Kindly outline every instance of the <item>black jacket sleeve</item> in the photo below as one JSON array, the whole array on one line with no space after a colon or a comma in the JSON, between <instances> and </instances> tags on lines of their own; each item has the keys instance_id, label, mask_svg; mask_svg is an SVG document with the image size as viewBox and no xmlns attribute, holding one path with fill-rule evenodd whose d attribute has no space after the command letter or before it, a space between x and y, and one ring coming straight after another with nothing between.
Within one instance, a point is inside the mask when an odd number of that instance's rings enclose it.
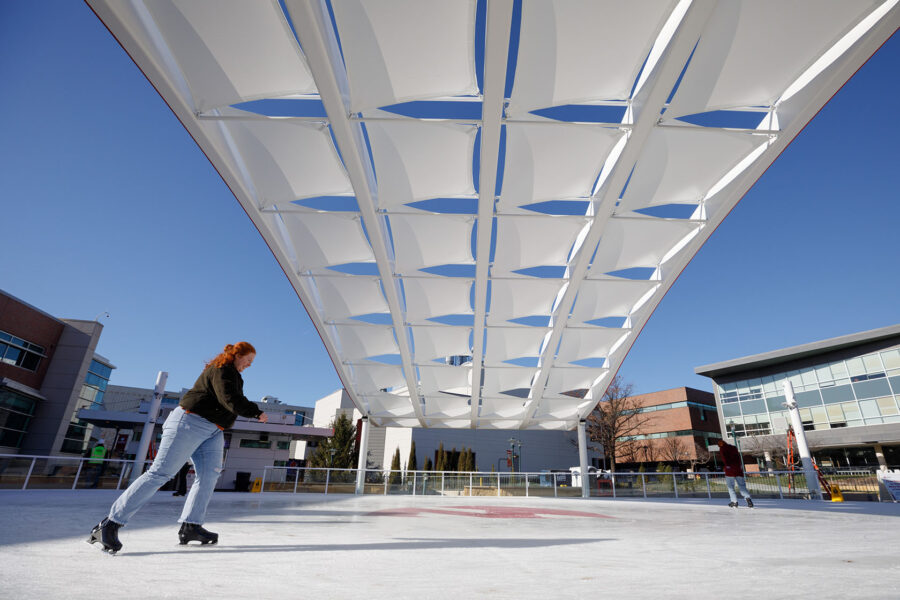
<instances>
[{"instance_id":1,"label":"black jacket sleeve","mask_svg":"<svg viewBox=\"0 0 900 600\"><path fill-rule=\"evenodd\" d=\"M229 365L222 368L214 369L211 375L211 384L219 403L232 413L249 418L258 418L262 413L258 406L244 397L242 388L243 382L239 372L234 367Z\"/></svg>"}]
</instances>

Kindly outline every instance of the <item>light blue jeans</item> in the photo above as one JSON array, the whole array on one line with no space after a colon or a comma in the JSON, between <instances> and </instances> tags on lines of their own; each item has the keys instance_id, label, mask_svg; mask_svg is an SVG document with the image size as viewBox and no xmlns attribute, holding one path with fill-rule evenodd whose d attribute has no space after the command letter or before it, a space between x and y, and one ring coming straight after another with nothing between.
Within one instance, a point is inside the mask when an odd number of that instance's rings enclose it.
<instances>
[{"instance_id":1,"label":"light blue jeans","mask_svg":"<svg viewBox=\"0 0 900 600\"><path fill-rule=\"evenodd\" d=\"M737 502L737 497L734 488L736 482L743 498L747 499L751 497L746 485L745 480L743 476L737 477L730 477L726 476L725 480L731 502Z\"/></svg>"},{"instance_id":2,"label":"light blue jeans","mask_svg":"<svg viewBox=\"0 0 900 600\"><path fill-rule=\"evenodd\" d=\"M168 417L163 425L161 442L155 459L150 468L128 487L112 505L109 515L110 520L123 525L168 481L174 477L189 458L193 462L196 478L187 496L179 521L200 525L204 523L207 507L223 467L224 434L216 425L200 416L186 412L178 406Z\"/></svg>"}]
</instances>

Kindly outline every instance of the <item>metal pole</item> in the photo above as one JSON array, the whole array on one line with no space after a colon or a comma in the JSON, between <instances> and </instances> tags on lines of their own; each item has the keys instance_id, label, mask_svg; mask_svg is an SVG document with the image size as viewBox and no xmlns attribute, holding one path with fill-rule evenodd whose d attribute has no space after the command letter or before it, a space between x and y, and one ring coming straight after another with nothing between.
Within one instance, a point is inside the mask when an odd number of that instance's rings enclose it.
<instances>
[{"instance_id":1,"label":"metal pole","mask_svg":"<svg viewBox=\"0 0 900 600\"><path fill-rule=\"evenodd\" d=\"M470 471L469 478L469 496L471 497L473 492L472 488L473 486L473 475Z\"/></svg>"},{"instance_id":2,"label":"metal pole","mask_svg":"<svg viewBox=\"0 0 900 600\"><path fill-rule=\"evenodd\" d=\"M525 485L526 497L529 497L529 479L527 474L525 474Z\"/></svg>"},{"instance_id":3,"label":"metal pole","mask_svg":"<svg viewBox=\"0 0 900 600\"><path fill-rule=\"evenodd\" d=\"M119 479L118 479L116 488L117 490L121 488L121 483L128 465L125 461L121 461L120 470L120 474Z\"/></svg>"},{"instance_id":4,"label":"metal pole","mask_svg":"<svg viewBox=\"0 0 900 600\"><path fill-rule=\"evenodd\" d=\"M811 496L815 496L818 499L824 499L818 484L818 479L813 465L797 403L794 397L794 393L792 385L790 381L784 382L784 389L786 401L784 404L790 412L791 420L809 491Z\"/></svg>"},{"instance_id":5,"label":"metal pole","mask_svg":"<svg viewBox=\"0 0 900 600\"><path fill-rule=\"evenodd\" d=\"M81 459L79 462L78 468L76 472L73 484L71 489L76 489L78 480L83 466L84 462L85 459Z\"/></svg>"},{"instance_id":6,"label":"metal pole","mask_svg":"<svg viewBox=\"0 0 900 600\"><path fill-rule=\"evenodd\" d=\"M444 471L441 471L441 495L444 496L444 492L445 476Z\"/></svg>"},{"instance_id":7,"label":"metal pole","mask_svg":"<svg viewBox=\"0 0 900 600\"><path fill-rule=\"evenodd\" d=\"M265 487L266 475L268 468L269 467L265 466L263 472L261 483L260 493L261 495L264 491Z\"/></svg>"},{"instance_id":8,"label":"metal pole","mask_svg":"<svg viewBox=\"0 0 900 600\"><path fill-rule=\"evenodd\" d=\"M416 491L417 481L416 473L414 470L413 475L413 484L412 488L413 490L413 494L411 495L415 496L416 495Z\"/></svg>"},{"instance_id":9,"label":"metal pole","mask_svg":"<svg viewBox=\"0 0 900 600\"><path fill-rule=\"evenodd\" d=\"M675 498L678 499L679 495L678 494L677 481L677 477L676 473L673 473L673 486Z\"/></svg>"},{"instance_id":10,"label":"metal pole","mask_svg":"<svg viewBox=\"0 0 900 600\"><path fill-rule=\"evenodd\" d=\"M299 468L298 468L296 469L295 470L295 482L294 486L293 493L296 494L298 485L299 477Z\"/></svg>"},{"instance_id":11,"label":"metal pole","mask_svg":"<svg viewBox=\"0 0 900 600\"><path fill-rule=\"evenodd\" d=\"M708 492L708 499L711 499L711 488L709 480L709 475L710 474L706 473L704 475Z\"/></svg>"},{"instance_id":12,"label":"metal pole","mask_svg":"<svg viewBox=\"0 0 900 600\"><path fill-rule=\"evenodd\" d=\"M361 429L359 455L358 461L356 487L355 493L359 495L364 493L365 477L368 451L369 421L367 416L361 417Z\"/></svg>"},{"instance_id":13,"label":"metal pole","mask_svg":"<svg viewBox=\"0 0 900 600\"><path fill-rule=\"evenodd\" d=\"M142 466L146 460L150 443L153 437L154 430L161 400L165 392L165 386L167 381L168 373L161 370L158 374L151 403L147 415L138 449L134 461L134 467L131 474L131 482L133 483L143 472Z\"/></svg>"},{"instance_id":14,"label":"metal pole","mask_svg":"<svg viewBox=\"0 0 900 600\"><path fill-rule=\"evenodd\" d=\"M36 462L36 458L32 458L32 459L28 472L24 481L23 484L22 490L25 490L32 474Z\"/></svg>"},{"instance_id":15,"label":"metal pole","mask_svg":"<svg viewBox=\"0 0 900 600\"><path fill-rule=\"evenodd\" d=\"M643 496L646 500L647 494L646 489L645 474L641 472L642 490L643 492Z\"/></svg>"},{"instance_id":16,"label":"metal pole","mask_svg":"<svg viewBox=\"0 0 900 600\"><path fill-rule=\"evenodd\" d=\"M587 499L590 495L590 490L588 474L587 459L586 434L586 420L583 419L578 422L577 431L578 445L582 492L582 497Z\"/></svg>"},{"instance_id":17,"label":"metal pole","mask_svg":"<svg viewBox=\"0 0 900 600\"><path fill-rule=\"evenodd\" d=\"M780 481L780 477L778 473L776 472L775 474L777 486L778 487L779 495L780 499L783 499L783 492Z\"/></svg>"},{"instance_id":18,"label":"metal pole","mask_svg":"<svg viewBox=\"0 0 900 600\"><path fill-rule=\"evenodd\" d=\"M330 473L331 469L330 468L326 470L326 471L325 494L327 496L330 479Z\"/></svg>"}]
</instances>

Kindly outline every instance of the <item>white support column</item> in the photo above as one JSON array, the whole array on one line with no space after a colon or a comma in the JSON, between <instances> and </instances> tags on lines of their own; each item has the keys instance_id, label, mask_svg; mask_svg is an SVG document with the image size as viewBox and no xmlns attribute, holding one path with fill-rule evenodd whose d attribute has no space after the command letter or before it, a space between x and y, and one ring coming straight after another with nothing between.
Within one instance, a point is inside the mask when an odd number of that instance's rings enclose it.
<instances>
[{"instance_id":1,"label":"white support column","mask_svg":"<svg viewBox=\"0 0 900 600\"><path fill-rule=\"evenodd\" d=\"M875 444L874 449L877 461L879 465L880 470L884 471L887 470L888 466L885 458L882 444Z\"/></svg>"},{"instance_id":2,"label":"white support column","mask_svg":"<svg viewBox=\"0 0 900 600\"><path fill-rule=\"evenodd\" d=\"M580 469L582 489L582 498L589 498L590 484L589 485L586 437L586 422L583 418L578 424L577 431L579 458Z\"/></svg>"},{"instance_id":3,"label":"white support column","mask_svg":"<svg viewBox=\"0 0 900 600\"><path fill-rule=\"evenodd\" d=\"M820 489L816 472L813 465L797 403L795 399L792 385L790 381L784 382L784 391L786 400L785 405L790 412L792 425L796 439L807 484L810 494L822 500L822 494Z\"/></svg>"},{"instance_id":4,"label":"white support column","mask_svg":"<svg viewBox=\"0 0 900 600\"><path fill-rule=\"evenodd\" d=\"M144 426L131 475L131 480L132 484L142 473L144 463L146 459L150 443L153 437L157 417L161 401L165 391L165 386L167 381L168 373L160 371L157 378L152 399Z\"/></svg>"},{"instance_id":5,"label":"white support column","mask_svg":"<svg viewBox=\"0 0 900 600\"><path fill-rule=\"evenodd\" d=\"M368 448L369 422L368 417L363 416L361 420L361 429L359 455L357 471L357 477L355 494L360 495L364 493L364 488L366 468Z\"/></svg>"}]
</instances>

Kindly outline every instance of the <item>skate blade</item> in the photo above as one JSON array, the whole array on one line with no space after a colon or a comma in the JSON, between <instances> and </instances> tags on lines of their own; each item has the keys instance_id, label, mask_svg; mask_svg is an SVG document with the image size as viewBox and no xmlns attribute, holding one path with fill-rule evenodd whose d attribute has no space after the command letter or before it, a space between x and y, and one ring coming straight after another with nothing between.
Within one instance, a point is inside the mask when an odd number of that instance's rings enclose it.
<instances>
[{"instance_id":1,"label":"skate blade","mask_svg":"<svg viewBox=\"0 0 900 600\"><path fill-rule=\"evenodd\" d=\"M85 539L85 542L92 546L96 543L100 542L100 546L98 548L100 551L112 556L116 555L118 551L113 549L107 548L98 540L91 538Z\"/></svg>"}]
</instances>

